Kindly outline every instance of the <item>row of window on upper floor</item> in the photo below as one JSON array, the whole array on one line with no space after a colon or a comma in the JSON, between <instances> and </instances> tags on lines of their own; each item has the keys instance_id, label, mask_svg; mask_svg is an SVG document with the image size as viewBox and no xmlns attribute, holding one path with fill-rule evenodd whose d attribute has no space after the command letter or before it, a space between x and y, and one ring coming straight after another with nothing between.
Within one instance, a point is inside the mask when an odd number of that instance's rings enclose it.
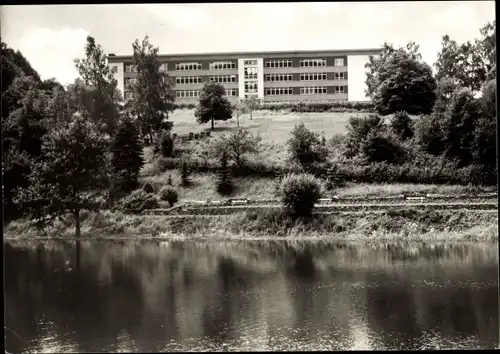
<instances>
[{"instance_id":1,"label":"row of window on upper floor","mask_svg":"<svg viewBox=\"0 0 500 354\"><path fill-rule=\"evenodd\" d=\"M177 90L175 91L177 99L178 98L199 98L201 94L201 90ZM225 95L228 96L236 96L237 94L237 90L235 89L226 89L225 91Z\"/></svg>"},{"instance_id":2,"label":"row of window on upper floor","mask_svg":"<svg viewBox=\"0 0 500 354\"><path fill-rule=\"evenodd\" d=\"M202 62L187 62L185 63L175 63L175 71L191 71L202 70ZM292 60L286 59L281 60L267 60L263 63L266 68L287 68L293 66ZM209 63L209 69L213 70L236 69L237 66L236 61L222 61L218 62L213 62ZM327 67L327 59L303 59L299 61L299 67ZM137 72L137 67L132 64L125 64L125 72ZM345 66L345 62L344 58L334 58L334 66ZM257 66L257 60L244 60L244 66ZM160 67L160 70L167 70L167 64L163 63ZM119 68L116 66L112 66L111 72L116 73Z\"/></svg>"},{"instance_id":3,"label":"row of window on upper floor","mask_svg":"<svg viewBox=\"0 0 500 354\"><path fill-rule=\"evenodd\" d=\"M284 88L265 88L265 96L270 96L293 95L293 89L289 87ZM319 87L300 87L300 95L308 95L323 94L327 94L327 86L321 86ZM346 86L333 86L334 88L333 90L335 94L342 94L346 93Z\"/></svg>"},{"instance_id":4,"label":"row of window on upper floor","mask_svg":"<svg viewBox=\"0 0 500 354\"><path fill-rule=\"evenodd\" d=\"M265 74L265 82L274 82L293 81L293 74L280 73L278 74ZM318 81L327 80L327 73L300 73L300 81ZM201 76L183 76L179 77L176 77L176 84L200 84L203 82ZM209 81L220 83L237 83L237 75L226 75L224 76L213 76L209 78ZM341 72L334 72L334 80L345 80L347 76L347 73ZM136 84L137 80L136 78L125 78L125 86L129 87L130 86ZM245 72L245 79L257 79L256 74L252 72Z\"/></svg>"},{"instance_id":5,"label":"row of window on upper floor","mask_svg":"<svg viewBox=\"0 0 500 354\"><path fill-rule=\"evenodd\" d=\"M176 90L175 93L176 98L199 98L201 94L201 90ZM237 90L235 89L226 89L225 91L225 95L228 96L237 96ZM131 92L125 92L124 94L124 98L128 100L133 99L135 93Z\"/></svg>"}]
</instances>

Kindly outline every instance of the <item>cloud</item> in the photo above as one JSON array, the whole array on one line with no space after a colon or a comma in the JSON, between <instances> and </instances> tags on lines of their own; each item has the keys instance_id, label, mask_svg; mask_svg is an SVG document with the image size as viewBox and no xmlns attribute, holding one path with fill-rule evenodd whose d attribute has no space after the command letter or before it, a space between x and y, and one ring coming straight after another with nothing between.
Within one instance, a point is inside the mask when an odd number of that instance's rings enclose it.
<instances>
[{"instance_id":1,"label":"cloud","mask_svg":"<svg viewBox=\"0 0 500 354\"><path fill-rule=\"evenodd\" d=\"M248 26L262 26L274 29L274 26L279 26L291 24L298 18L299 10L295 3L260 3L258 4L253 4L251 8L254 15L252 16L247 16L250 18L254 17L256 21L249 21ZM286 30L281 28L278 30Z\"/></svg>"},{"instance_id":2,"label":"cloud","mask_svg":"<svg viewBox=\"0 0 500 354\"><path fill-rule=\"evenodd\" d=\"M424 42L420 44L420 52L422 55L422 59L434 69L434 67L433 66L437 59L438 54L441 49L441 41L438 39L434 40L431 40Z\"/></svg>"},{"instance_id":3,"label":"cloud","mask_svg":"<svg viewBox=\"0 0 500 354\"><path fill-rule=\"evenodd\" d=\"M392 27L392 22L394 18L393 12L385 7L382 7L380 3L356 3L355 6L349 6L348 22L352 27L350 28L362 28L366 31L371 31L384 30Z\"/></svg>"},{"instance_id":4,"label":"cloud","mask_svg":"<svg viewBox=\"0 0 500 354\"><path fill-rule=\"evenodd\" d=\"M212 25L212 19L207 7L199 4L180 5L160 4L155 5L147 4L140 4L135 6L137 6L149 12L168 24L176 27L180 27L184 29L196 29Z\"/></svg>"},{"instance_id":5,"label":"cloud","mask_svg":"<svg viewBox=\"0 0 500 354\"><path fill-rule=\"evenodd\" d=\"M84 46L89 32L80 28L63 28L59 30L53 30L46 28L33 28L24 35L20 40L18 48L40 74L43 79L54 77L63 84L71 83L78 75L74 66L74 59L84 56Z\"/></svg>"}]
</instances>

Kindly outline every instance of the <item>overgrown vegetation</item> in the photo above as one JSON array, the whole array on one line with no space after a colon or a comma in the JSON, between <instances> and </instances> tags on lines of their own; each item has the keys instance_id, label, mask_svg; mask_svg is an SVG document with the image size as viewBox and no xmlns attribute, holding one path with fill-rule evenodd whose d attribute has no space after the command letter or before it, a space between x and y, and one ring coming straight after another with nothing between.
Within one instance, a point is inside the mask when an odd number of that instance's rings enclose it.
<instances>
[{"instance_id":1,"label":"overgrown vegetation","mask_svg":"<svg viewBox=\"0 0 500 354\"><path fill-rule=\"evenodd\" d=\"M366 83L373 102L300 102L272 104L252 99L240 102L237 124L231 121L233 110L221 85L208 82L204 87L194 115L198 123L211 123L212 131L217 120L221 125L209 138L205 132L176 137L169 115L175 107L172 80L161 68L157 50L147 39L134 41L134 64L137 68L137 84L126 88L134 92L134 98L124 105L103 51L91 36L87 38L84 58L74 61L81 78L65 88L53 79L43 81L25 58L2 43L2 149L4 160L4 207L6 219L31 218L41 227L69 213L75 219L76 235L80 234L81 213L106 209L118 209L128 213L138 213L166 202L172 206L180 199L180 191L201 188L196 174L203 173L210 175L206 189L224 195L241 193L247 179L254 178L266 179L266 183L279 180L278 192L291 216L310 216L315 202L320 198L323 182L330 192L347 183L469 184L475 188L481 185L497 185L495 26L494 22L481 29L481 37L473 44L458 45L445 36L436 67L439 74L433 77L429 66L422 61L417 44L411 42L404 48L396 48L386 43L379 58L370 58ZM247 112L255 125L260 118L252 113L259 109L301 112L365 111L367 116L349 118L346 136L320 136L303 122L293 128L284 146L268 137L265 142L247 129L240 129L239 113ZM176 175L176 188L170 176L136 189L146 176L155 177L167 171ZM144 140L156 143L155 153L143 158ZM220 131L231 131L237 125L236 131L220 136ZM389 121L382 115L393 114Z\"/></svg>"}]
</instances>

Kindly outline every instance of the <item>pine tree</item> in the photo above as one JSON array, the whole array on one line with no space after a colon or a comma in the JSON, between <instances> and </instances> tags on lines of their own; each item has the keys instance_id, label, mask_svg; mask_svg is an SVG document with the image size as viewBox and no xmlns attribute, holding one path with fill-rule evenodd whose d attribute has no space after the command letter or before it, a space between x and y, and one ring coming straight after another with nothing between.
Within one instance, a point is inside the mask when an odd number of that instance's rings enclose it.
<instances>
[{"instance_id":1,"label":"pine tree","mask_svg":"<svg viewBox=\"0 0 500 354\"><path fill-rule=\"evenodd\" d=\"M231 173L229 169L227 152L224 151L221 156L221 160L220 162L221 166L218 174L217 183L217 192L222 195L227 195L231 193L233 189L233 185L231 179Z\"/></svg>"},{"instance_id":2,"label":"pine tree","mask_svg":"<svg viewBox=\"0 0 500 354\"><path fill-rule=\"evenodd\" d=\"M172 186L173 186L173 183L171 175L169 174L167 182L167 185Z\"/></svg>"},{"instance_id":3,"label":"pine tree","mask_svg":"<svg viewBox=\"0 0 500 354\"><path fill-rule=\"evenodd\" d=\"M141 144L139 140L139 135L136 127L130 118L126 117L120 124L113 140L112 147L112 157L111 161L115 175L120 177L119 186L121 190L128 191L136 187L139 173L144 164L143 153Z\"/></svg>"}]
</instances>

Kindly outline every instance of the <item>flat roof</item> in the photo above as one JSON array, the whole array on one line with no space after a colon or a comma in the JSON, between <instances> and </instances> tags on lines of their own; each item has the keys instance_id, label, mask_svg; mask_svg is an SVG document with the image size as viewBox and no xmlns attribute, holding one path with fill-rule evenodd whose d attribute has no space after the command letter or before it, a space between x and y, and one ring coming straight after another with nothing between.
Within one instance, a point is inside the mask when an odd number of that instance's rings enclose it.
<instances>
[{"instance_id":1,"label":"flat roof","mask_svg":"<svg viewBox=\"0 0 500 354\"><path fill-rule=\"evenodd\" d=\"M326 53L348 55L373 55L378 54L382 51L382 47L378 48L356 49L327 49L309 50L287 51L263 51L241 52L223 52L201 53L188 53L166 54L159 54L158 57L162 59L169 59L187 57L213 57L236 56L240 57L247 56L249 57L258 55L263 56L270 56L277 55L281 56L285 55L296 56L303 54L313 54ZM131 59L134 55L108 55L108 59L112 60Z\"/></svg>"}]
</instances>

